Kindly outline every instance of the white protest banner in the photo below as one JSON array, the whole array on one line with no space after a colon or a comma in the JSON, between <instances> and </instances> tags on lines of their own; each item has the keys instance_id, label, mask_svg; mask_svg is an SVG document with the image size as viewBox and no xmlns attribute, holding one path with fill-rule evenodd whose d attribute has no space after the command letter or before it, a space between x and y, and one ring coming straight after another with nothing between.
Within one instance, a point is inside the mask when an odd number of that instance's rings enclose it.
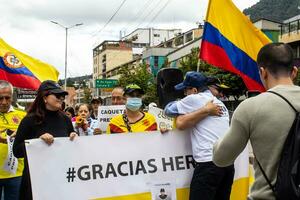
<instances>
[{"instance_id":1,"label":"white protest banner","mask_svg":"<svg viewBox=\"0 0 300 200\"><path fill-rule=\"evenodd\" d=\"M101 135L90 137L82 137L76 138L73 142L66 138L55 138L54 143L49 146L39 139L30 140L26 147L30 171L33 195L33 199L53 200L54 199L66 199L79 200L88 199L111 200L119 199L142 200L149 200L153 199L151 194L159 192L161 196L171 194L172 199L187 200L189 191L188 189L193 171L192 156L190 138L188 133L176 131L171 131L167 134L160 134L159 132L143 133L121 134ZM174 189L171 188L176 188L176 196Z\"/></svg>"},{"instance_id":2,"label":"white protest banner","mask_svg":"<svg viewBox=\"0 0 300 200\"><path fill-rule=\"evenodd\" d=\"M171 130L173 126L173 118L167 117L168 116L164 115L163 110L157 107L151 106L149 106L149 108L148 113L149 113L155 116L157 124L159 129L163 129L165 128L169 130Z\"/></svg>"},{"instance_id":3,"label":"white protest banner","mask_svg":"<svg viewBox=\"0 0 300 200\"><path fill-rule=\"evenodd\" d=\"M114 106L99 106L98 111L98 116L99 128L101 129L102 133L105 133L108 125L110 121L111 118L117 115L122 114L123 114L125 109L125 105L118 105Z\"/></svg>"},{"instance_id":4,"label":"white protest banner","mask_svg":"<svg viewBox=\"0 0 300 200\"><path fill-rule=\"evenodd\" d=\"M14 138L13 138L9 136L7 136L8 155L7 156L6 160L4 162L3 169L11 174L15 175L18 167L18 160L13 154L13 146Z\"/></svg>"}]
</instances>

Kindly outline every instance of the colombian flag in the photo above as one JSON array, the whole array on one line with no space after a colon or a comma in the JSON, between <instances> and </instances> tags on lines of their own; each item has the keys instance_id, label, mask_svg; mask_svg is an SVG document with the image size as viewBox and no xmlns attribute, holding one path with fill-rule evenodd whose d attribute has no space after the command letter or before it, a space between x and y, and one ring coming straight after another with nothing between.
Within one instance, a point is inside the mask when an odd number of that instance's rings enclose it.
<instances>
[{"instance_id":1,"label":"colombian flag","mask_svg":"<svg viewBox=\"0 0 300 200\"><path fill-rule=\"evenodd\" d=\"M15 49L7 44L4 40L0 38L0 79L5 80L11 83L15 87L32 89L36 90L39 86L42 81L46 80L50 80L57 81L59 73L54 67L48 64L44 63L25 54Z\"/></svg>"},{"instance_id":2,"label":"colombian flag","mask_svg":"<svg viewBox=\"0 0 300 200\"><path fill-rule=\"evenodd\" d=\"M272 42L261 31L257 29L243 13L235 6L231 0L210 0L208 8L202 41L200 55L200 59L204 60L213 65L236 74L240 76L249 90L254 90L265 91L260 79L259 73L256 61L256 58L259 51L264 45Z\"/></svg>"}]
</instances>

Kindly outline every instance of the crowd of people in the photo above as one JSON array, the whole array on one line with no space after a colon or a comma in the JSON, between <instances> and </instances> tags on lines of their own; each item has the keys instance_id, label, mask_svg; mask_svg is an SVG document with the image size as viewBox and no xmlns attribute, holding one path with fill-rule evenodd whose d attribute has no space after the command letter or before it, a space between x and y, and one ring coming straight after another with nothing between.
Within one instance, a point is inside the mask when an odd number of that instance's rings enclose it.
<instances>
[{"instance_id":1,"label":"crowd of people","mask_svg":"<svg viewBox=\"0 0 300 200\"><path fill-rule=\"evenodd\" d=\"M174 128L185 130L190 134L195 168L190 187L190 200L198 199L213 200L229 200L234 176L234 161L250 140L254 153L270 182L275 186L280 156L287 135L295 117L295 113L286 102L270 92L266 92L243 101L236 109L230 123L228 110L220 99L223 95L222 91L228 87L213 77L208 77L200 72L191 71L186 73L184 81L175 86L175 90L183 90L186 97L177 101L169 102L163 112L168 116L174 118ZM25 140L39 138L50 146L56 137L69 137L72 142L77 137L103 134L99 128L98 115L98 109L103 103L101 98L94 99L88 104L81 104L75 107L67 107L63 109L63 103L67 93L57 83L48 80L41 83L34 101L27 112L13 107L12 102L13 86L9 83L0 79L0 167L4 166L8 154L7 137L14 138L13 151L14 155L18 160L18 167L15 173L9 172L3 168L0 169L0 199L9 200L23 199L28 200L32 199L30 178L25 148ZM297 68L292 66L293 52L288 45L281 43L273 43L265 46L261 49L257 57L261 80L267 90L273 91L287 98L296 109L300 110L300 88L292 83L297 74ZM112 105L125 105L125 111L111 119L106 131L108 134L155 131L159 129L156 122L155 117L142 109L142 97L144 93L143 89L132 82L124 88L118 86L112 90ZM261 170L254 162L255 180L248 199L275 199L275 195L270 187ZM167 134L165 129L160 132Z\"/></svg>"}]
</instances>

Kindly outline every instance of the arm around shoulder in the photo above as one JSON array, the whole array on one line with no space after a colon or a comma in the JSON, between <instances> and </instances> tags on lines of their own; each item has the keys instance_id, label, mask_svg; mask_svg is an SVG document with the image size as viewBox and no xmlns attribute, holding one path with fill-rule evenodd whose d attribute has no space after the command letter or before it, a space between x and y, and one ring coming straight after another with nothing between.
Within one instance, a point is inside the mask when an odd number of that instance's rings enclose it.
<instances>
[{"instance_id":1,"label":"arm around shoulder","mask_svg":"<svg viewBox=\"0 0 300 200\"><path fill-rule=\"evenodd\" d=\"M182 130L193 127L194 126L198 123L205 118L210 115L214 116L218 116L222 114L221 109L222 108L218 105L213 103L213 101L209 101L206 105L193 112L186 114L177 116L176 119L176 127L180 130Z\"/></svg>"}]
</instances>

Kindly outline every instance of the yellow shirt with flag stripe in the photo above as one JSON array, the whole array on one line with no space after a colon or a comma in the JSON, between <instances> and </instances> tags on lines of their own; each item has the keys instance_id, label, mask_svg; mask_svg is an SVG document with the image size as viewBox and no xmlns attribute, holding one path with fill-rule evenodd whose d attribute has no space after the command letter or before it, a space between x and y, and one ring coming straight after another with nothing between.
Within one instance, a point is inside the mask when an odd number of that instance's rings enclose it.
<instances>
[{"instance_id":1,"label":"yellow shirt with flag stripe","mask_svg":"<svg viewBox=\"0 0 300 200\"><path fill-rule=\"evenodd\" d=\"M7 137L6 130L9 129L13 131L16 131L21 121L26 114L26 112L22 110L16 109L12 107L11 107L7 113L0 113L0 132L1 136L5 138ZM11 178L15 177L22 176L23 169L24 167L24 163L23 159L18 159L18 167L16 173L17 174L11 174L2 169L3 166L8 154L8 148L7 144L0 143L0 179Z\"/></svg>"},{"instance_id":2,"label":"yellow shirt with flag stripe","mask_svg":"<svg viewBox=\"0 0 300 200\"><path fill-rule=\"evenodd\" d=\"M157 129L157 124L155 118L152 114L147 113L143 113L144 115L141 119L134 123L130 123L131 131L134 132L154 131L158 130ZM107 128L107 132L108 134L113 133L127 133L129 132L123 119L123 115L121 114L112 118Z\"/></svg>"}]
</instances>

